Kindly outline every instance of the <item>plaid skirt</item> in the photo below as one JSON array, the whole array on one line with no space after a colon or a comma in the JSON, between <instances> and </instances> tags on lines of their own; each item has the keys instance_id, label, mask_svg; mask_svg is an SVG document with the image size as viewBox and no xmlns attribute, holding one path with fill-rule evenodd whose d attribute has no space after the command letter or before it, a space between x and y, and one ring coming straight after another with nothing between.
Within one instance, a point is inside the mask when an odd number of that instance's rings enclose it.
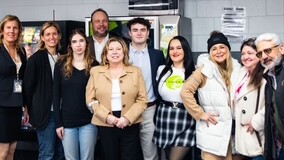
<instances>
[{"instance_id":1,"label":"plaid skirt","mask_svg":"<svg viewBox=\"0 0 284 160\"><path fill-rule=\"evenodd\" d=\"M158 147L163 148L174 147L179 146L186 147L190 147L195 145L195 134L196 136L195 127L195 121L186 110L183 105L181 107L175 108L172 107L161 103L159 107L157 109L157 113L154 121L156 126L154 132L153 141Z\"/></svg>"}]
</instances>

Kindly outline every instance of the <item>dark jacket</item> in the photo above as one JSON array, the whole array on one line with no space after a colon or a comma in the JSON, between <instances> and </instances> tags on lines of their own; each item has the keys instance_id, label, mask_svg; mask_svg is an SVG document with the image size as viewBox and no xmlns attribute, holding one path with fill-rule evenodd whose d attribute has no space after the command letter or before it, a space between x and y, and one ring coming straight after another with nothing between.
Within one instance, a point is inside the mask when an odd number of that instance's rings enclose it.
<instances>
[{"instance_id":1,"label":"dark jacket","mask_svg":"<svg viewBox=\"0 0 284 160\"><path fill-rule=\"evenodd\" d=\"M274 152L275 150L274 132L271 125L272 117L271 115L273 111L272 100L272 96L273 90L271 77L270 77L267 72L264 76L267 82L265 90L265 140L264 153L267 160L271 160L276 157L275 156L276 153ZM282 58L282 60L281 64L275 67L275 72L277 84L277 88L275 94L275 99L278 110L279 116L283 126L284 124L284 97L283 99L284 91L284 58Z\"/></svg>"},{"instance_id":2,"label":"dark jacket","mask_svg":"<svg viewBox=\"0 0 284 160\"><path fill-rule=\"evenodd\" d=\"M43 50L39 50L32 55L28 60L25 72L24 85L24 97L27 104L28 110L30 116L31 124L35 127L40 129L44 129L47 125L49 120L50 113L52 102L52 90L53 86L52 85L53 81L51 68L48 56L47 49Z\"/></svg>"},{"instance_id":3,"label":"dark jacket","mask_svg":"<svg viewBox=\"0 0 284 160\"><path fill-rule=\"evenodd\" d=\"M14 80L17 79L16 65L10 56L3 44L1 44L0 47L0 106L10 107L11 106L21 106L24 104L23 97L21 93L13 93ZM26 65L26 55L24 51L24 49L18 51L18 54L20 57L22 64L19 71L19 79L23 81L24 76L24 72Z\"/></svg>"},{"instance_id":4,"label":"dark jacket","mask_svg":"<svg viewBox=\"0 0 284 160\"><path fill-rule=\"evenodd\" d=\"M157 72L158 68L160 65L164 65L165 64L165 60L163 52L159 50L148 48L149 55L150 59L151 68L152 80L153 87L155 96L158 98L158 88L156 80Z\"/></svg>"}]
</instances>

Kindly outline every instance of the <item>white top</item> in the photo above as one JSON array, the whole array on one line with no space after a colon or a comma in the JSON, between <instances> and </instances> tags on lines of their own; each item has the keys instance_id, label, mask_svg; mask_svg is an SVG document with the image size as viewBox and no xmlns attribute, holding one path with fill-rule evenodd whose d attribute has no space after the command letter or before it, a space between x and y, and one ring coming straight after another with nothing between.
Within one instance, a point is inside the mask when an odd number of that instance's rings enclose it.
<instances>
[{"instance_id":1,"label":"white top","mask_svg":"<svg viewBox=\"0 0 284 160\"><path fill-rule=\"evenodd\" d=\"M122 107L122 99L120 90L119 79L112 79L112 90L111 103L112 111L121 111Z\"/></svg>"},{"instance_id":2,"label":"white top","mask_svg":"<svg viewBox=\"0 0 284 160\"><path fill-rule=\"evenodd\" d=\"M171 72L169 72L163 76L159 84L158 89L159 93L163 100L173 102L177 102L182 103L182 98L181 100L180 92L183 86L184 82L184 75L185 77L184 69L180 69L178 68L172 67L173 72L170 77L168 77L170 73ZM156 79L158 80L159 76L163 69L164 69L165 65L160 65L162 66L159 66Z\"/></svg>"},{"instance_id":3,"label":"white top","mask_svg":"<svg viewBox=\"0 0 284 160\"><path fill-rule=\"evenodd\" d=\"M54 70L55 64L58 59L59 56L58 55L60 54L52 55L48 53L48 56L51 68L52 76L53 79L54 77ZM53 104L51 104L51 111L55 110L53 108Z\"/></svg>"},{"instance_id":4,"label":"white top","mask_svg":"<svg viewBox=\"0 0 284 160\"><path fill-rule=\"evenodd\" d=\"M101 56L103 49L104 48L106 44L109 39L109 34L107 34L107 35L101 43L100 43L93 37L94 43L95 53L96 59L100 64L101 62Z\"/></svg>"}]
</instances>

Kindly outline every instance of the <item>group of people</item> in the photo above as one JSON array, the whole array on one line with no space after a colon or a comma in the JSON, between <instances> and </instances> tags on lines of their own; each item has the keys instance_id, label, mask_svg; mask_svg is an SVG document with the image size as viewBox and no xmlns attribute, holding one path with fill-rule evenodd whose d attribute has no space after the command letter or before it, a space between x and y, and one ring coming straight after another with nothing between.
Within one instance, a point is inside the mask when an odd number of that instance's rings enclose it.
<instances>
[{"instance_id":1,"label":"group of people","mask_svg":"<svg viewBox=\"0 0 284 160\"><path fill-rule=\"evenodd\" d=\"M213 31L207 42L208 53L199 55L195 66L190 46L187 40L181 35L173 37L169 42L166 57L161 51L148 47L147 42L150 32L150 22L143 18L134 18L127 23L131 40L130 44L123 38L114 36L109 33L109 18L107 12L100 8L92 12L91 19L94 35L87 38L82 29L76 29L69 35L67 53L59 53L61 36L61 30L56 22L47 22L42 25L40 33L40 40L37 51L27 60L25 50L21 46L21 23L17 16L7 14L0 24L0 160L12 160L21 128L21 124L30 122L36 130L39 146L39 160L63 159L76 160L80 159L89 160L96 159L95 150L99 138L104 160L133 160L137 159L154 160L161 159L161 152L165 153L166 159L173 160L179 160L188 159L188 153L197 146L201 151L201 155L194 155L205 160L229 160L234 159L273 160L284 160L284 108L283 104L284 86L284 75L283 64L284 46L277 34L269 33L262 34L256 38L245 39L240 48L242 65L231 56L231 47L226 36L218 31Z\"/></svg>"}]
</instances>

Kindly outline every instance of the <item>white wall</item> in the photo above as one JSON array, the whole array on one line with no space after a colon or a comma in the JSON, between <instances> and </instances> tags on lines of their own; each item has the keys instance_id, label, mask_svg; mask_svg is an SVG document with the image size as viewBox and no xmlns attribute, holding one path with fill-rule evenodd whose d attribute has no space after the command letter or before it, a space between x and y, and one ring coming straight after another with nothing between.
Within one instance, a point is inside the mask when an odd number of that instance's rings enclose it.
<instances>
[{"instance_id":1,"label":"white wall","mask_svg":"<svg viewBox=\"0 0 284 160\"><path fill-rule=\"evenodd\" d=\"M206 51L206 42L209 36L209 33L213 30L221 30L221 21L222 7L235 6L246 7L247 13L247 37L256 36L264 32L274 32L279 34L283 40L284 36L284 0L185 0L185 11L184 15L192 19L192 50L196 52ZM105 9L110 16L128 16L128 0L0 0L0 16L1 18L8 14L13 14L18 16L21 21L36 21L53 20L53 9L55 12L55 20L73 20L84 21L84 17L89 17L93 10L99 7ZM240 44L236 43L232 43L232 51L238 51Z\"/></svg>"}]
</instances>

